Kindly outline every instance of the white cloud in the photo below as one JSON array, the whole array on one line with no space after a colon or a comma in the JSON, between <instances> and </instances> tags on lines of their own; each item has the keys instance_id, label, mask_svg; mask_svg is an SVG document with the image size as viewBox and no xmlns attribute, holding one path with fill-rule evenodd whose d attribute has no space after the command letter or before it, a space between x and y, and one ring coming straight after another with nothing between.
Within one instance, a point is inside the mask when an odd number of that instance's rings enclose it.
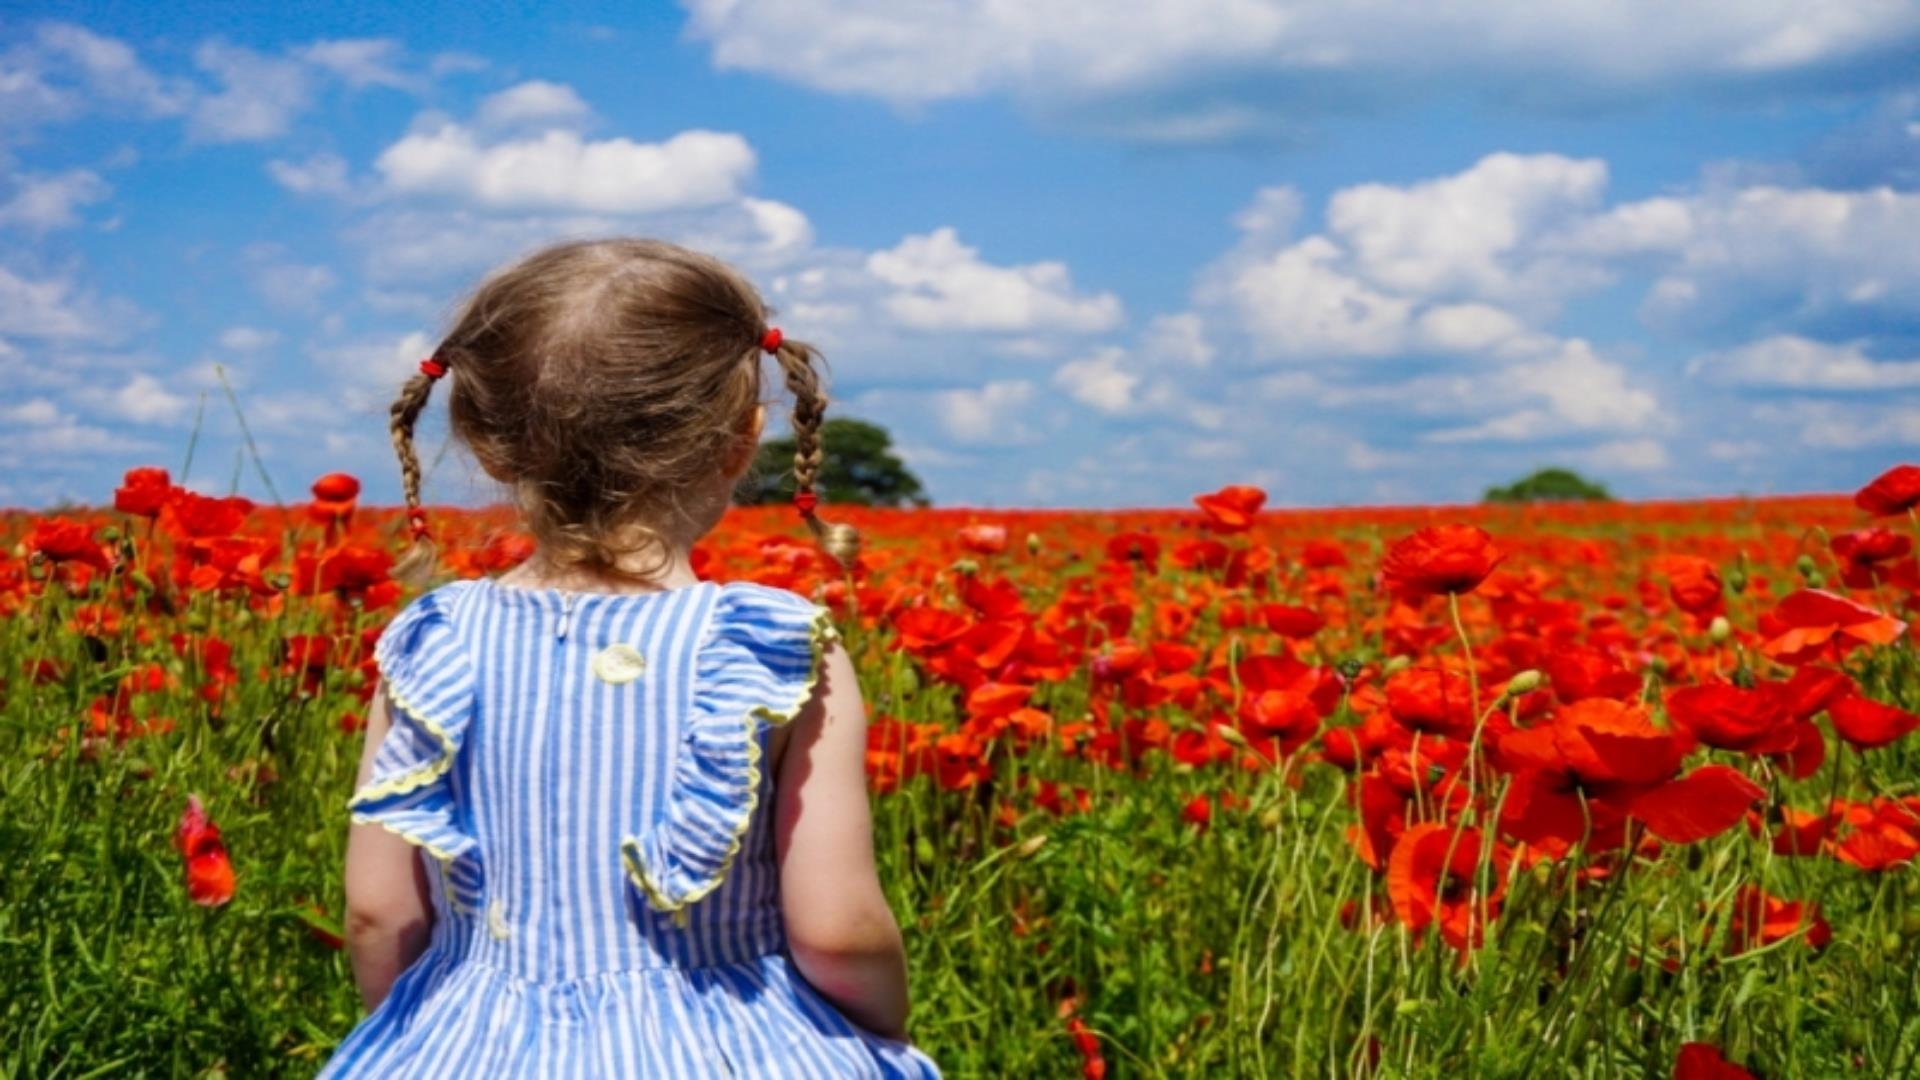
<instances>
[{"instance_id":1,"label":"white cloud","mask_svg":"<svg viewBox=\"0 0 1920 1080\"><path fill-rule=\"evenodd\" d=\"M269 161L266 167L271 177L284 188L297 194L306 195L345 196L351 192L347 163L342 157L329 152L319 152L299 162L277 159Z\"/></svg>"},{"instance_id":2,"label":"white cloud","mask_svg":"<svg viewBox=\"0 0 1920 1080\"><path fill-rule=\"evenodd\" d=\"M171 391L157 378L150 373L136 372L117 388L91 387L81 390L76 399L93 411L138 424L169 424L184 418L189 410L189 400Z\"/></svg>"},{"instance_id":3,"label":"white cloud","mask_svg":"<svg viewBox=\"0 0 1920 1080\"><path fill-rule=\"evenodd\" d=\"M76 225L79 221L79 208L105 200L113 189L93 171L85 169L72 169L60 173L41 176L21 176L13 193L0 206L0 225L13 225L37 232Z\"/></svg>"},{"instance_id":4,"label":"white cloud","mask_svg":"<svg viewBox=\"0 0 1920 1080\"><path fill-rule=\"evenodd\" d=\"M963 443L979 444L1019 442L1029 438L1018 414L1034 399L1035 386L1028 380L990 381L977 388L955 389L936 394L936 404L942 424L950 436Z\"/></svg>"},{"instance_id":5,"label":"white cloud","mask_svg":"<svg viewBox=\"0 0 1920 1080\"><path fill-rule=\"evenodd\" d=\"M980 260L978 250L961 243L954 228L944 226L931 233L908 236L890 250L872 253L866 260L866 271L893 290L885 301L886 310L902 325L916 330L1018 332L1038 331L1093 332L1115 327L1124 315L1119 299L1110 293L1082 294L1075 290L1066 264L1052 261L1000 267Z\"/></svg>"},{"instance_id":6,"label":"white cloud","mask_svg":"<svg viewBox=\"0 0 1920 1080\"><path fill-rule=\"evenodd\" d=\"M1832 344L1790 334L1772 336L1731 349L1701 356L1688 365L1688 373L1712 384L1720 385L1820 391L1854 391L1920 388L1920 360L1874 360L1865 355L1862 341Z\"/></svg>"},{"instance_id":7,"label":"white cloud","mask_svg":"<svg viewBox=\"0 0 1920 1080\"><path fill-rule=\"evenodd\" d=\"M1494 152L1460 173L1403 187L1376 183L1343 188L1329 200L1327 230L1352 255L1354 267L1367 279L1387 289L1428 298L1531 299L1546 301L1589 282L1590 272L1579 266L1561 265L1529 241L1561 221L1576 218L1599 203L1607 182L1607 165L1596 159L1572 159L1552 154L1523 155Z\"/></svg>"},{"instance_id":8,"label":"white cloud","mask_svg":"<svg viewBox=\"0 0 1920 1080\"><path fill-rule=\"evenodd\" d=\"M41 22L29 40L0 55L0 126L27 125L69 118L95 108L130 109L144 116L174 116L184 110L192 92L184 84L156 76L126 43L66 22Z\"/></svg>"},{"instance_id":9,"label":"white cloud","mask_svg":"<svg viewBox=\"0 0 1920 1080\"><path fill-rule=\"evenodd\" d=\"M1267 355L1320 356L1386 356L1400 351L1405 346L1407 325L1415 305L1410 300L1384 292L1340 268L1344 252L1324 236L1313 236L1274 253L1240 260L1227 286L1229 297L1257 349Z\"/></svg>"},{"instance_id":10,"label":"white cloud","mask_svg":"<svg viewBox=\"0 0 1920 1080\"><path fill-rule=\"evenodd\" d=\"M1669 468L1673 461L1664 443L1650 438L1606 442L1571 453L1570 459L1574 464L1596 471L1631 472L1652 472Z\"/></svg>"},{"instance_id":11,"label":"white cloud","mask_svg":"<svg viewBox=\"0 0 1920 1080\"><path fill-rule=\"evenodd\" d=\"M310 64L328 72L356 90L370 85L412 90L417 82L396 67L403 51L398 42L391 39L335 39L317 41L296 50L295 55Z\"/></svg>"},{"instance_id":12,"label":"white cloud","mask_svg":"<svg viewBox=\"0 0 1920 1080\"><path fill-rule=\"evenodd\" d=\"M755 167L755 154L744 138L734 134L697 130L684 131L660 143L640 143L621 137L592 142L571 131L551 130L535 136L488 143L462 124L447 123L411 133L384 150L374 164L389 193L437 196L496 210L556 210L598 213L642 214L714 205L734 198Z\"/></svg>"},{"instance_id":13,"label":"white cloud","mask_svg":"<svg viewBox=\"0 0 1920 1080\"><path fill-rule=\"evenodd\" d=\"M1056 371L1053 381L1076 400L1104 413L1117 414L1126 412L1137 406L1136 393L1141 381L1140 376L1123 369L1124 351L1108 346L1090 356L1067 363Z\"/></svg>"},{"instance_id":14,"label":"white cloud","mask_svg":"<svg viewBox=\"0 0 1920 1080\"><path fill-rule=\"evenodd\" d=\"M121 301L100 299L77 288L71 281L57 278L39 279L24 277L0 265L0 335L67 341L111 340L123 336L138 316L131 306Z\"/></svg>"},{"instance_id":15,"label":"white cloud","mask_svg":"<svg viewBox=\"0 0 1920 1080\"><path fill-rule=\"evenodd\" d=\"M326 265L263 261L250 275L251 284L269 303L281 309L299 311L313 311L318 309L322 300L338 283L338 276Z\"/></svg>"},{"instance_id":16,"label":"white cloud","mask_svg":"<svg viewBox=\"0 0 1920 1080\"><path fill-rule=\"evenodd\" d=\"M1541 6L1521 0L1472 0L1449 4L1336 4L1294 0L1193 0L1180 4L1070 0L1038 4L902 5L885 0L687 0L690 35L710 43L715 66L763 73L831 91L869 95L905 106L1005 90L1025 100L1075 105L1199 91L1195 102L1145 126L1232 136L1245 126L1238 113L1277 99L1263 80L1278 80L1293 91L1283 98L1295 112L1306 102L1421 98L1436 86L1475 89L1525 100L1636 96L1701 83L1760 80L1901 54L1920 34L1920 9L1887 0L1833 0L1812 6L1791 0L1710 0L1677 17L1672 7L1647 0ZM1223 91L1236 77L1248 89L1241 100Z\"/></svg>"},{"instance_id":17,"label":"white cloud","mask_svg":"<svg viewBox=\"0 0 1920 1080\"><path fill-rule=\"evenodd\" d=\"M295 115L306 108L313 94L309 68L295 60L272 56L212 39L195 50L195 64L221 84L219 92L198 98L189 117L189 133L196 139L212 142L256 141L280 136L288 130Z\"/></svg>"},{"instance_id":18,"label":"white cloud","mask_svg":"<svg viewBox=\"0 0 1920 1080\"><path fill-rule=\"evenodd\" d=\"M243 326L233 326L222 331L217 338L218 342L223 348L236 352L253 352L269 347L280 339L279 331Z\"/></svg>"},{"instance_id":19,"label":"white cloud","mask_svg":"<svg viewBox=\"0 0 1920 1080\"><path fill-rule=\"evenodd\" d=\"M477 109L476 122L482 126L499 128L526 125L572 126L591 116L591 109L569 85L536 79L524 82L486 97Z\"/></svg>"}]
</instances>

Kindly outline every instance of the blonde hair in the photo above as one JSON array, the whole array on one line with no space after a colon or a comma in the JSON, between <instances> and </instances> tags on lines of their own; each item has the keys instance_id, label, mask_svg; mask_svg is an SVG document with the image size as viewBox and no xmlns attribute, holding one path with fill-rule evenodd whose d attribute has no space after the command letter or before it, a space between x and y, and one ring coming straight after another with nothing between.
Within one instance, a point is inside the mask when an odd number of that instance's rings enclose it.
<instances>
[{"instance_id":1,"label":"blonde hair","mask_svg":"<svg viewBox=\"0 0 1920 1080\"><path fill-rule=\"evenodd\" d=\"M449 381L450 429L492 477L510 486L532 535L555 565L647 579L665 568L671 554L658 524L684 513L683 497L738 449L763 394L761 356L766 341L792 395L796 501L816 540L844 567L858 555L859 535L849 526L824 521L812 510L823 453L819 431L827 402L811 346L769 334L768 311L752 284L722 261L669 243L641 238L559 243L488 276L466 302L428 365L405 383L391 409L391 432L415 539L395 573L415 581L431 571L436 554L424 524L414 428L437 380L425 370L437 364ZM644 569L622 568L626 557L647 552Z\"/></svg>"}]
</instances>

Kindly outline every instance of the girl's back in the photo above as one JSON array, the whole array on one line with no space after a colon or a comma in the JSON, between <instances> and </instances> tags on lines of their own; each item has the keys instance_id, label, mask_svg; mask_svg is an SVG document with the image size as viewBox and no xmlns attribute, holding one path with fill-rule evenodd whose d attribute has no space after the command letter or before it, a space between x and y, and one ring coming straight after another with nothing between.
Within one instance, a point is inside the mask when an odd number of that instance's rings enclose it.
<instances>
[{"instance_id":1,"label":"girl's back","mask_svg":"<svg viewBox=\"0 0 1920 1080\"><path fill-rule=\"evenodd\" d=\"M419 845L435 859L433 945L396 985L386 1004L340 1048L330 1072L374 1075L819 1076L918 1075L931 1069L906 1046L857 1029L787 968L770 818L754 812L770 795L769 724L790 720L811 696L819 651L834 632L823 610L788 592L749 584L700 584L651 593L579 593L478 581L449 584L416 600L383 634L377 654L393 706L392 727L354 804L356 822L379 825Z\"/></svg>"},{"instance_id":2,"label":"girl's back","mask_svg":"<svg viewBox=\"0 0 1920 1080\"><path fill-rule=\"evenodd\" d=\"M395 575L433 565L412 429L437 382L448 380L451 432L511 494L536 545L531 558L500 580L451 583L419 597L383 631L346 867L347 942L369 1015L340 1045L327 1076L834 1077L938 1075L904 1037L907 1002L904 950L874 867L864 774L865 716L854 673L825 610L778 588L699 581L692 546L719 522L764 427L762 360L771 358L793 396L795 508L838 562L853 565L858 535L815 514L823 398L811 348L766 325L766 309L746 279L714 260L666 243L615 240L556 245L488 278L392 407L393 430L416 544Z\"/></svg>"}]
</instances>

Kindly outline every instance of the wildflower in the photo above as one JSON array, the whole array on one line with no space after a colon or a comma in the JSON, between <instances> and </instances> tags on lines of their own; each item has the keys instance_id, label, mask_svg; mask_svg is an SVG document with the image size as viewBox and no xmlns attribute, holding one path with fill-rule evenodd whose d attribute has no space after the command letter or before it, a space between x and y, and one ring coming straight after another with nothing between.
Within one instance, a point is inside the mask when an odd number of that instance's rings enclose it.
<instances>
[{"instance_id":1,"label":"wildflower","mask_svg":"<svg viewBox=\"0 0 1920 1080\"><path fill-rule=\"evenodd\" d=\"M1920 715L1853 694L1829 705L1828 713L1837 734L1859 751L1889 745L1920 726Z\"/></svg>"},{"instance_id":2,"label":"wildflower","mask_svg":"<svg viewBox=\"0 0 1920 1080\"><path fill-rule=\"evenodd\" d=\"M1207 524L1212 530L1222 533L1237 533L1249 530L1268 496L1260 488L1243 485L1229 485L1216 492L1195 497L1193 501L1207 517Z\"/></svg>"},{"instance_id":3,"label":"wildflower","mask_svg":"<svg viewBox=\"0 0 1920 1080\"><path fill-rule=\"evenodd\" d=\"M1497 917L1504 890L1510 853L1496 841L1488 853L1491 864L1487 880L1492 892L1483 896L1477 889L1483 842L1480 830L1440 823L1425 823L1409 827L1394 845L1387 872L1388 891L1396 916L1415 933L1437 923L1443 938L1457 949L1476 947L1484 936L1484 921Z\"/></svg>"},{"instance_id":4,"label":"wildflower","mask_svg":"<svg viewBox=\"0 0 1920 1080\"><path fill-rule=\"evenodd\" d=\"M1903 464L1890 469L1856 492L1855 505L1870 514L1882 517L1899 515L1920 506L1920 466Z\"/></svg>"},{"instance_id":5,"label":"wildflower","mask_svg":"<svg viewBox=\"0 0 1920 1080\"><path fill-rule=\"evenodd\" d=\"M1761 651L1779 662L1796 665L1827 657L1841 658L1862 644L1885 645L1897 640L1906 630L1905 623L1831 592L1815 589L1801 589L1786 597L1770 612L1761 616L1760 629L1767 638Z\"/></svg>"},{"instance_id":6,"label":"wildflower","mask_svg":"<svg viewBox=\"0 0 1920 1080\"><path fill-rule=\"evenodd\" d=\"M156 518L174 490L167 470L156 467L136 467L126 472L121 486L115 490L114 507L121 512L141 517Z\"/></svg>"},{"instance_id":7,"label":"wildflower","mask_svg":"<svg viewBox=\"0 0 1920 1080\"><path fill-rule=\"evenodd\" d=\"M191 900L201 906L216 907L229 903L235 891L235 874L218 827L210 820L197 796L190 796L175 833L174 844L184 860L186 889Z\"/></svg>"},{"instance_id":8,"label":"wildflower","mask_svg":"<svg viewBox=\"0 0 1920 1080\"><path fill-rule=\"evenodd\" d=\"M1505 557L1485 530L1469 525L1443 525L1424 528L1397 542L1387 553L1381 570L1385 584L1392 595L1412 602L1431 595L1471 592L1482 582Z\"/></svg>"},{"instance_id":9,"label":"wildflower","mask_svg":"<svg viewBox=\"0 0 1920 1080\"><path fill-rule=\"evenodd\" d=\"M1717 1047L1705 1042L1690 1042L1682 1045L1673 1069L1673 1080L1756 1080L1754 1074L1744 1068L1728 1062Z\"/></svg>"}]
</instances>

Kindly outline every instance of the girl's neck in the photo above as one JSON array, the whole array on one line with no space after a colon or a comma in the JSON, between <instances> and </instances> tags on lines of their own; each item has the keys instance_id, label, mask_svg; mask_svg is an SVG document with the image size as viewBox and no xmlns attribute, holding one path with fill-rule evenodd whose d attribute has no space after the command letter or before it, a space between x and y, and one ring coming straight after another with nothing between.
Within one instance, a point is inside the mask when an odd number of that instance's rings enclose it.
<instances>
[{"instance_id":1,"label":"girl's neck","mask_svg":"<svg viewBox=\"0 0 1920 1080\"><path fill-rule=\"evenodd\" d=\"M561 566L551 561L543 550L537 550L531 558L499 577L500 583L526 588L547 588L579 592L622 593L647 593L695 585L699 580L693 569L687 548L676 544L670 548L668 561L662 566L654 552L633 556L623 560L613 573L581 567Z\"/></svg>"}]
</instances>

